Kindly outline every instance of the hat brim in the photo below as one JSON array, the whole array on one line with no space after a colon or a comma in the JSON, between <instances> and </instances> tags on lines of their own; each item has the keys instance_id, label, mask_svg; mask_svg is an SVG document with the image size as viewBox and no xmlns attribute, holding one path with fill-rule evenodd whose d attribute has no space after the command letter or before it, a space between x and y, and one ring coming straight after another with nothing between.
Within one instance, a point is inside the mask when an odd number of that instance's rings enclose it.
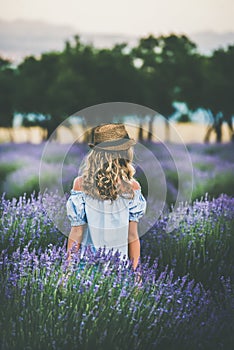
<instances>
[{"instance_id":1,"label":"hat brim","mask_svg":"<svg viewBox=\"0 0 234 350\"><path fill-rule=\"evenodd\" d=\"M96 145L91 143L88 144L91 149L100 150L104 150L117 151L126 150L130 148L132 146L136 144L136 141L133 139L121 139L123 140L113 141L109 141L97 144Z\"/></svg>"}]
</instances>

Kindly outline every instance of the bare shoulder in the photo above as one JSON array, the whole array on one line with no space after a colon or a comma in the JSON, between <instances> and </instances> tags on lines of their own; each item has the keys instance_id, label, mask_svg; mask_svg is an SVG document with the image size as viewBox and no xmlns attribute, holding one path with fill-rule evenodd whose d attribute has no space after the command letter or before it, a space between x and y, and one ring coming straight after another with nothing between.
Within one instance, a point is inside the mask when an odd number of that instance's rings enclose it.
<instances>
[{"instance_id":1,"label":"bare shoulder","mask_svg":"<svg viewBox=\"0 0 234 350\"><path fill-rule=\"evenodd\" d=\"M132 188L133 190L137 190L142 188L141 187L138 181L134 179L131 180Z\"/></svg>"},{"instance_id":2,"label":"bare shoulder","mask_svg":"<svg viewBox=\"0 0 234 350\"><path fill-rule=\"evenodd\" d=\"M82 189L82 177L80 176L78 177L76 177L73 182L73 190L81 191Z\"/></svg>"}]
</instances>

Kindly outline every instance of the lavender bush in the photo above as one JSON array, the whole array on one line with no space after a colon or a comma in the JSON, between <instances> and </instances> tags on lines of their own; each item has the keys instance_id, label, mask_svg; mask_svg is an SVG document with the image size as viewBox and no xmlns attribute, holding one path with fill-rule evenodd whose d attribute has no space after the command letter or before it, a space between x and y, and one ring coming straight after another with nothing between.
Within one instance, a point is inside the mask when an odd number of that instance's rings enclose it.
<instances>
[{"instance_id":1,"label":"lavender bush","mask_svg":"<svg viewBox=\"0 0 234 350\"><path fill-rule=\"evenodd\" d=\"M67 156L63 160L63 155L66 149L66 145L53 143L50 147L50 152L42 159L43 150L45 146L44 142L38 145L22 143L23 144L0 144L0 191L6 193L6 197L10 199L13 197L17 198L25 193L29 196L34 190L37 194L39 191L39 170L41 165L43 172L41 175L41 180L46 182L50 187L54 182L55 184L58 177L58 173L59 163L63 162L63 170L62 183L65 191L68 191L71 186L72 180L76 177L80 163L84 155L88 150L87 144L75 144L71 147Z\"/></svg>"},{"instance_id":2,"label":"lavender bush","mask_svg":"<svg viewBox=\"0 0 234 350\"><path fill-rule=\"evenodd\" d=\"M223 193L233 196L234 180L233 174L234 170L234 155L232 143L218 145L188 144L186 146L188 150L192 161L194 173L194 188L192 200L199 198L207 192L213 197L217 197ZM29 196L33 190L39 192L39 167L45 143L37 145L25 143L19 144L8 143L0 145L0 192L6 192L6 198L18 197L26 192ZM173 144L176 160L170 157L165 145L158 143L149 143L145 142L144 146L150 150L156 157L160 163L165 174L167 185L167 196L166 200L169 205L176 201L178 189L178 175L174 160L182 171L183 191L189 188L187 169L183 156L183 147L178 144ZM73 144L64 160L62 179L64 191L68 191L77 172L82 159L88 150L87 144ZM40 174L47 180L49 184L55 180L58 174L55 166L63 161L62 155L66 145L54 143L50 145L50 151L43 159L45 174ZM147 196L148 190L145 175L138 166L136 176L142 184L143 193ZM142 153L140 156L144 161L145 166L149 169L151 168L151 160L148 154L142 149Z\"/></svg>"},{"instance_id":3,"label":"lavender bush","mask_svg":"<svg viewBox=\"0 0 234 350\"><path fill-rule=\"evenodd\" d=\"M126 349L130 347L137 349L232 349L234 327L233 320L233 289L234 207L233 198L224 195L210 201L205 197L189 206L182 204L178 214L183 217L173 232L167 234L165 229L170 213L164 213L147 234L141 238L142 250L142 260L137 272L133 271L129 262L121 262L118 255L100 250L94 257L88 250L84 261L80 261L80 255L73 254L72 264L67 267L66 256L66 244L67 238L56 229L44 210L40 194L33 193L30 197L25 196L10 200L2 196L0 208L1 214L1 254L0 259L1 277L1 349L94 349ZM50 194L51 203L59 200L54 194Z\"/></svg>"},{"instance_id":4,"label":"lavender bush","mask_svg":"<svg viewBox=\"0 0 234 350\"><path fill-rule=\"evenodd\" d=\"M186 205L182 204L178 210L172 215L176 218L180 218L179 223L175 223L175 229L169 233L166 232L166 227L168 220L168 215L160 218L146 235L142 237L143 252L143 256L149 255L153 261L157 257L161 266L167 266L174 267L176 272L180 275L189 274L198 281L200 281L208 287L212 284L215 289L220 282L221 276L234 276L234 261L233 257L234 243L234 198L224 194L217 198L210 201L207 199L208 193L200 200L193 201L193 205Z\"/></svg>"}]
</instances>

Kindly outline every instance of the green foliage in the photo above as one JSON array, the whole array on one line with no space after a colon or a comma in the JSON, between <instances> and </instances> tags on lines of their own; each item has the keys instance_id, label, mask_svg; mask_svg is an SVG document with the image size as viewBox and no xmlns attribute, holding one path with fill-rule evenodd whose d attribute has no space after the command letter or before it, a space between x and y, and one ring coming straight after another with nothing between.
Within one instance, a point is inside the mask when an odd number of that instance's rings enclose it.
<instances>
[{"instance_id":1,"label":"green foliage","mask_svg":"<svg viewBox=\"0 0 234 350\"><path fill-rule=\"evenodd\" d=\"M211 163L194 163L193 166L202 171L204 171L204 172L213 170L215 167L215 165Z\"/></svg>"},{"instance_id":2,"label":"green foliage","mask_svg":"<svg viewBox=\"0 0 234 350\"><path fill-rule=\"evenodd\" d=\"M0 127L12 127L13 123L13 114L16 108L16 97L17 93L16 82L16 71L12 68L8 67L8 64L3 64L4 60L0 58Z\"/></svg>"},{"instance_id":3,"label":"green foliage","mask_svg":"<svg viewBox=\"0 0 234 350\"><path fill-rule=\"evenodd\" d=\"M9 62L0 58L0 107L1 125L7 127L12 125L13 113L17 111L25 115L26 120L28 113L40 113L48 117L44 121L36 120L34 125L40 125L47 129L49 137L57 126L68 116L79 110L101 102L118 101L132 102L145 105L161 113L166 118L170 118L174 111L173 102L178 101L186 102L191 111L201 107L208 109L212 112L216 124L212 127L218 133L216 115L220 112L224 112L220 122L227 121L232 130L233 100L232 96L234 76L233 62L234 54L234 46L229 46L227 50L222 49L216 50L211 57L199 55L195 44L186 35L172 35L155 37L151 35L140 39L136 46L126 50L127 44L117 44L111 49L104 48L100 49L95 48L91 45L82 43L79 36L75 36L75 45L67 41L63 52L51 52L45 53L38 59L32 56L27 57L15 69L10 67ZM97 116L95 123L100 123L109 118L106 116ZM189 121L189 115L181 115L181 121ZM91 116L87 123L94 123L93 117ZM33 124L25 120L25 125ZM141 61L140 67L135 63Z\"/></svg>"},{"instance_id":4,"label":"green foliage","mask_svg":"<svg viewBox=\"0 0 234 350\"><path fill-rule=\"evenodd\" d=\"M193 200L202 196L207 192L208 192L210 197L214 197L214 198L218 197L222 192L231 196L234 196L234 179L233 172L228 172L215 174L214 178L209 178L208 180L204 181L200 181L196 186L193 192L192 199Z\"/></svg>"},{"instance_id":5,"label":"green foliage","mask_svg":"<svg viewBox=\"0 0 234 350\"><path fill-rule=\"evenodd\" d=\"M15 162L11 163L4 162L0 164L0 182L3 182L10 173L13 172L18 169L22 166L20 163Z\"/></svg>"},{"instance_id":6,"label":"green foliage","mask_svg":"<svg viewBox=\"0 0 234 350\"><path fill-rule=\"evenodd\" d=\"M25 193L29 196L34 190L36 194L40 191L39 182L39 174L30 170L26 165L25 167L16 171L15 173L13 172L8 176L2 184L2 189L6 194L6 198L11 199L9 198L15 197L17 198ZM51 188L56 183L57 177L57 171L50 168L50 171L46 173L41 176L41 180L45 183ZM67 188L69 184L65 184ZM17 181L17 177L20 179ZM28 173L27 171L28 168Z\"/></svg>"},{"instance_id":7,"label":"green foliage","mask_svg":"<svg viewBox=\"0 0 234 350\"><path fill-rule=\"evenodd\" d=\"M220 146L218 145L213 145L208 147L204 150L205 155L206 154L211 155L218 155L220 151Z\"/></svg>"},{"instance_id":8,"label":"green foliage","mask_svg":"<svg viewBox=\"0 0 234 350\"><path fill-rule=\"evenodd\" d=\"M178 119L177 121L180 122L186 123L191 122L191 120L188 114L182 114Z\"/></svg>"},{"instance_id":9,"label":"green foliage","mask_svg":"<svg viewBox=\"0 0 234 350\"><path fill-rule=\"evenodd\" d=\"M234 163L234 150L233 143L229 142L230 143L223 144L219 144L205 145L205 147L202 152L202 153L210 155L219 157L221 161L225 160L230 162L233 163Z\"/></svg>"},{"instance_id":10,"label":"green foliage","mask_svg":"<svg viewBox=\"0 0 234 350\"><path fill-rule=\"evenodd\" d=\"M178 188L178 175L177 171L170 170L166 170L165 172L166 176L166 179L170 182L172 183L175 188Z\"/></svg>"},{"instance_id":11,"label":"green foliage","mask_svg":"<svg viewBox=\"0 0 234 350\"><path fill-rule=\"evenodd\" d=\"M29 348L35 349L52 348L64 350L69 346L70 349L128 349L132 347L139 350L147 349L154 350L156 346L162 350L187 349L220 350L220 343L223 349L231 349L233 337L233 282L230 277L233 273L234 225L232 199L225 196L212 203L207 201L195 202L177 228L168 234L165 230L166 217L157 221L152 229L142 239L142 258L146 260L142 265L143 284L139 285L134 282L135 278L130 269L122 271L109 259L98 264L92 259L82 262L75 258L70 267L65 271L65 255L61 248L64 240L44 213L42 202L32 197L31 202L27 201L25 197L17 201L7 202L3 200L0 207L4 214L1 222L3 235L6 242L1 258L1 276L0 293L3 301L0 312L3 349L9 350ZM48 197L52 202L58 198Z\"/></svg>"},{"instance_id":12,"label":"green foliage","mask_svg":"<svg viewBox=\"0 0 234 350\"><path fill-rule=\"evenodd\" d=\"M191 278L201 282L205 287L213 290L215 295L215 291L219 289L221 285L220 276L231 276L233 272L233 266L231 262L233 261L234 237L234 217L232 216L232 208L225 205L225 196L223 202L220 200L219 208L213 206L213 210L208 209L207 200L213 201L208 194L205 198L206 204L200 206L198 200L193 204L193 208L189 208L185 215L181 213L181 219L175 227L173 231L168 233L159 226L154 229L144 237L144 242L149 242L143 253L146 253L148 248L152 254L152 259L159 258L159 268L161 271L165 265L175 269L176 275L180 276L182 275L189 274Z\"/></svg>"},{"instance_id":13,"label":"green foliage","mask_svg":"<svg viewBox=\"0 0 234 350\"><path fill-rule=\"evenodd\" d=\"M11 182L11 186L8 186L7 197L10 198L15 197L13 196L19 197L19 196L24 194L25 192L28 196L29 195L35 190L37 193L39 190L39 183L38 176L37 176L33 174L27 178L23 184L22 183L18 183L14 181Z\"/></svg>"}]
</instances>

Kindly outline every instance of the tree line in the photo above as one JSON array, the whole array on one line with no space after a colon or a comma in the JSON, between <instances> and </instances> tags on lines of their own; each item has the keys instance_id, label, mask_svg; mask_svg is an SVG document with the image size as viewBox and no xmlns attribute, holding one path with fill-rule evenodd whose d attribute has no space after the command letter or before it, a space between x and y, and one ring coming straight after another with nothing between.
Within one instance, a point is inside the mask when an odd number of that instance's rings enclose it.
<instances>
[{"instance_id":1,"label":"tree line","mask_svg":"<svg viewBox=\"0 0 234 350\"><path fill-rule=\"evenodd\" d=\"M222 123L227 122L230 132L230 139L234 141L232 121L234 113L234 101L233 97L234 85L234 45L214 50L210 56L206 56L199 53L196 44L184 35L170 35L156 37L152 35L139 39L136 45L130 48L127 43L117 44L111 48L97 48L90 44L82 43L79 35L74 36L73 41L66 41L63 50L59 52L55 51L44 53L39 58L32 56L27 57L15 67L9 60L0 58L0 127L12 127L14 113L22 113L24 126L39 125L47 130L48 138L60 123L75 112L96 104L115 101L128 102L134 103L149 107L164 116L168 122L175 110L174 101L186 103L191 113L200 108L206 109L210 122L204 141L208 143L211 131L215 131L217 143L222 141ZM148 139L151 139L154 114L149 119L149 126ZM30 113L34 113L38 118L30 118Z\"/></svg>"}]
</instances>

